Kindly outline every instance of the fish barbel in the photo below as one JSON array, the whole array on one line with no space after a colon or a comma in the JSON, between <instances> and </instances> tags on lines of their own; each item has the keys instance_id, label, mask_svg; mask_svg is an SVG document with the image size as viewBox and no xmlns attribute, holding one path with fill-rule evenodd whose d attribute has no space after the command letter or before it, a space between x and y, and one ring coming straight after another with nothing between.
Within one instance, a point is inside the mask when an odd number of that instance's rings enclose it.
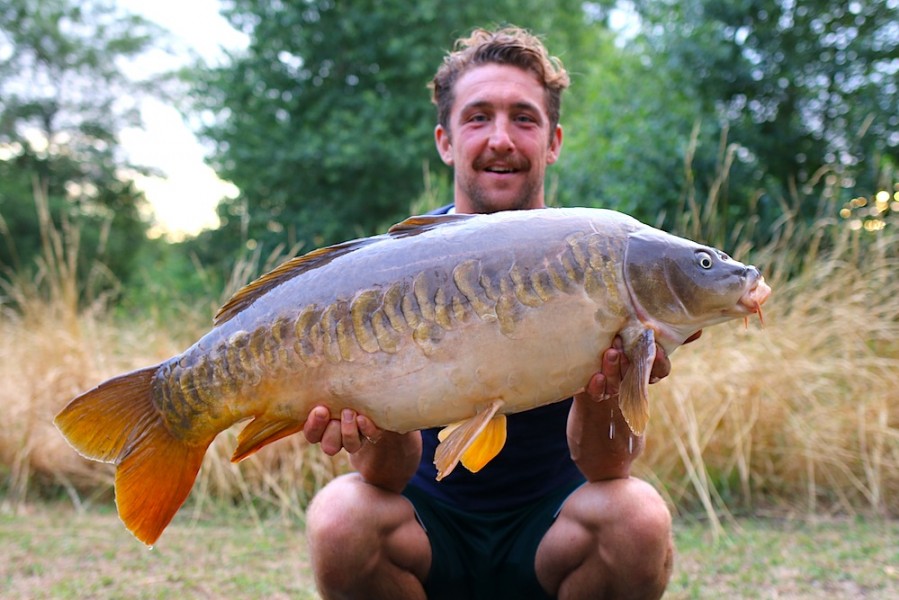
<instances>
[{"instance_id":1,"label":"fish barbel","mask_svg":"<svg viewBox=\"0 0 899 600\"><path fill-rule=\"evenodd\" d=\"M115 377L71 400L54 421L76 451L89 458L116 464L115 490L119 514L128 529L146 545L155 542L189 494L208 446L217 434L242 420L253 419L241 430L232 460L238 461L276 440L300 431L312 407L324 404L335 417L346 407L370 418L380 429L401 432L446 425L435 459L441 479L460 462L475 472L499 452L504 442L505 416L567 398L582 389L598 367L600 355L619 334L631 364L620 386L619 405L632 431L642 435L649 417L647 388L657 342L669 354L700 328L758 312L771 292L756 267L742 265L720 251L663 232L615 211L582 208L514 211L484 215L413 216L384 234L323 248L291 260L239 291L216 315L213 328L187 350L161 364Z\"/></svg>"}]
</instances>

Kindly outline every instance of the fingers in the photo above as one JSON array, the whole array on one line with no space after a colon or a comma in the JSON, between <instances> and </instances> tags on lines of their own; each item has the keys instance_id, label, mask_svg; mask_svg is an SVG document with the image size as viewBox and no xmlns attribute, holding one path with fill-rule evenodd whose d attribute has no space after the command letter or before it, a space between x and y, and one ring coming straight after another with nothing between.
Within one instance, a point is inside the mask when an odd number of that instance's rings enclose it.
<instances>
[{"instance_id":1,"label":"fingers","mask_svg":"<svg viewBox=\"0 0 899 600\"><path fill-rule=\"evenodd\" d=\"M669 375L671 370L671 364L664 349L660 345L656 344L656 352L655 359L652 366L650 374L650 383L655 383Z\"/></svg>"},{"instance_id":2,"label":"fingers","mask_svg":"<svg viewBox=\"0 0 899 600\"><path fill-rule=\"evenodd\" d=\"M626 358L621 350L614 346L603 353L601 369L605 379L605 394L610 395L617 394L619 389L623 371L622 362ZM621 341L617 337L616 342Z\"/></svg>"},{"instance_id":3,"label":"fingers","mask_svg":"<svg viewBox=\"0 0 899 600\"><path fill-rule=\"evenodd\" d=\"M310 413L303 427L304 434L308 442L315 444L320 443L324 436L326 428L330 421L330 413L328 409L322 406L316 406Z\"/></svg>"},{"instance_id":4,"label":"fingers","mask_svg":"<svg viewBox=\"0 0 899 600\"><path fill-rule=\"evenodd\" d=\"M314 444L318 443L326 454L333 456L343 449L350 453L354 453L360 450L365 442L374 443L382 436L381 430L369 419L350 409L345 409L341 412L340 419L332 419L329 410L323 406L317 406L310 413L303 427L304 434L309 442Z\"/></svg>"},{"instance_id":5,"label":"fingers","mask_svg":"<svg viewBox=\"0 0 899 600\"><path fill-rule=\"evenodd\" d=\"M688 337L683 343L685 345L693 342L700 338L702 334L702 330L700 330Z\"/></svg>"},{"instance_id":6,"label":"fingers","mask_svg":"<svg viewBox=\"0 0 899 600\"><path fill-rule=\"evenodd\" d=\"M359 414L356 419L358 428L365 440L375 445L380 439L383 433L369 418Z\"/></svg>"}]
</instances>

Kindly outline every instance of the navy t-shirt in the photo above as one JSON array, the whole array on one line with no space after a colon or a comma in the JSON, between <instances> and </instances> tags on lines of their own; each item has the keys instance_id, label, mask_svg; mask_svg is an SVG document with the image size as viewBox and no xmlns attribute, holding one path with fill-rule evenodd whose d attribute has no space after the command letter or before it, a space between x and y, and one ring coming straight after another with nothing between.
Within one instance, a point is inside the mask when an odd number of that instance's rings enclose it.
<instances>
[{"instance_id":1,"label":"navy t-shirt","mask_svg":"<svg viewBox=\"0 0 899 600\"><path fill-rule=\"evenodd\" d=\"M436 468L433 463L439 429L422 430L423 452L419 468L409 484L424 491L435 498L464 510L477 511L503 511L518 508L572 483L585 481L584 477L571 459L566 433L567 419L572 400L568 399L524 412L507 416L507 441L499 454L478 473L472 473L459 463L451 474L440 481L436 481Z\"/></svg>"},{"instance_id":2,"label":"navy t-shirt","mask_svg":"<svg viewBox=\"0 0 899 600\"><path fill-rule=\"evenodd\" d=\"M438 443L439 428L422 430L423 452L419 468L409 484L444 502L465 510L478 511L502 511L514 509L532 502L562 486L584 481L584 477L571 459L566 434L567 420L572 401L568 399L528 411L507 416L507 441L501 452L478 473L471 473L460 463L451 474L440 481L436 481L436 468L433 463L434 451ZM449 205L430 214L445 214L451 209Z\"/></svg>"}]
</instances>

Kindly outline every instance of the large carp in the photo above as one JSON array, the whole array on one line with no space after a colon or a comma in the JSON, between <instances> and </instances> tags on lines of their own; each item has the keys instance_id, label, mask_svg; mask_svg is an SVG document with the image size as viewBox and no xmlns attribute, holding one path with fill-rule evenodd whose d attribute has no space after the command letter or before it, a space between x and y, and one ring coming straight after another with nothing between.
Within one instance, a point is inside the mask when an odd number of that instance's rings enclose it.
<instances>
[{"instance_id":1,"label":"large carp","mask_svg":"<svg viewBox=\"0 0 899 600\"><path fill-rule=\"evenodd\" d=\"M189 494L207 448L217 434L239 421L253 418L241 431L232 460L239 461L275 440L300 431L312 407L325 404L336 417L346 407L369 417L382 429L400 432L453 424L436 454L439 478L449 473L459 461L475 471L497 454L505 440L505 415L562 400L581 390L598 367L600 355L619 334L631 364L620 388L620 407L633 432L642 435L649 416L647 388L656 342L670 354L698 329L758 312L771 291L755 267L742 265L718 250L664 233L618 212L583 208L526 210L483 215L448 215L411 218L381 235L320 249L289 261L238 292L216 315L213 329L184 352L158 365L115 377L72 400L56 418L56 424L75 449L88 458L117 464L115 487L119 516L138 539L152 545Z\"/></svg>"}]
</instances>

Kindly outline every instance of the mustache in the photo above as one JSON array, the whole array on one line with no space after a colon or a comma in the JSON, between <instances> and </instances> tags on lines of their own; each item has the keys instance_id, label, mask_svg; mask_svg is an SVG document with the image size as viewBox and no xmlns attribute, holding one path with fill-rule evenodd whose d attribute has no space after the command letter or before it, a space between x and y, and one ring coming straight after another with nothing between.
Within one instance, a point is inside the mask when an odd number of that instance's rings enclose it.
<instances>
[{"instance_id":1,"label":"mustache","mask_svg":"<svg viewBox=\"0 0 899 600\"><path fill-rule=\"evenodd\" d=\"M476 170L483 170L491 166L500 165L505 168L521 171L529 170L531 165L530 161L524 157L513 155L506 155L504 156L492 152L478 156L474 161L473 166Z\"/></svg>"}]
</instances>

